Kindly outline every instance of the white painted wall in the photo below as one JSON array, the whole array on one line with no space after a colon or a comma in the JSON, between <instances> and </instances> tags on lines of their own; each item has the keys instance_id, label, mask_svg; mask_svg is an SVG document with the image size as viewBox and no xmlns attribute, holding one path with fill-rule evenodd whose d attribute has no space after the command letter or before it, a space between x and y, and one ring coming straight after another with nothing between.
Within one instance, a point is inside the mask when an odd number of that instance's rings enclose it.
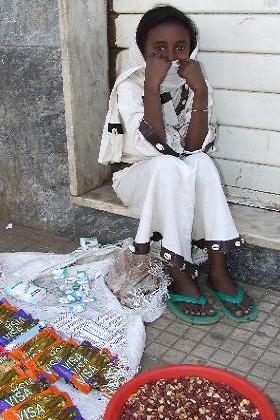
<instances>
[{"instance_id":1,"label":"white painted wall","mask_svg":"<svg viewBox=\"0 0 280 420\"><path fill-rule=\"evenodd\" d=\"M199 59L202 63L206 74L214 89L215 102L213 120L218 126L217 150L215 154L215 160L220 170L227 194L230 201L271 209L280 208L280 14L280 0L187 0L165 0L164 4L169 4L179 8L188 14L196 23L200 32L200 50ZM152 0L114 0L113 7L118 16L116 20L116 47L127 48L142 14L159 2ZM118 65L122 67L125 62L126 50L118 56Z\"/></svg>"}]
</instances>

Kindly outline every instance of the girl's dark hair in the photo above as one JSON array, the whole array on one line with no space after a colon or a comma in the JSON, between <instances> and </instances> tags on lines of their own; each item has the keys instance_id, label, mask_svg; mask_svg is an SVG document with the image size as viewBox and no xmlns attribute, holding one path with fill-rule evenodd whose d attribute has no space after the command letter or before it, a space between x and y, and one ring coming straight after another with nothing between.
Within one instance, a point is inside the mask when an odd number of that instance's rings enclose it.
<instances>
[{"instance_id":1,"label":"girl's dark hair","mask_svg":"<svg viewBox=\"0 0 280 420\"><path fill-rule=\"evenodd\" d=\"M136 41L139 48L142 54L144 54L144 50L148 35L150 30L158 25L165 23L176 23L180 24L186 28L190 36L190 53L194 50L197 44L197 36L198 32L195 23L181 11L171 6L159 6L150 10L143 15L138 25L136 32Z\"/></svg>"}]
</instances>

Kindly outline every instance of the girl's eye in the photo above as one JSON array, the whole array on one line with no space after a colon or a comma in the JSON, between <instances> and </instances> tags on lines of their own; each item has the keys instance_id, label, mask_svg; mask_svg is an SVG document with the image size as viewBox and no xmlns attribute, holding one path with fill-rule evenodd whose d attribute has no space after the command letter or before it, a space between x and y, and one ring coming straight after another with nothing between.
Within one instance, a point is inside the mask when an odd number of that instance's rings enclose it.
<instances>
[{"instance_id":1,"label":"girl's eye","mask_svg":"<svg viewBox=\"0 0 280 420\"><path fill-rule=\"evenodd\" d=\"M179 51L183 51L186 47L182 45L181 46L177 46L177 48Z\"/></svg>"},{"instance_id":2,"label":"girl's eye","mask_svg":"<svg viewBox=\"0 0 280 420\"><path fill-rule=\"evenodd\" d=\"M159 45L154 48L158 51L163 51L165 47L163 45Z\"/></svg>"}]
</instances>

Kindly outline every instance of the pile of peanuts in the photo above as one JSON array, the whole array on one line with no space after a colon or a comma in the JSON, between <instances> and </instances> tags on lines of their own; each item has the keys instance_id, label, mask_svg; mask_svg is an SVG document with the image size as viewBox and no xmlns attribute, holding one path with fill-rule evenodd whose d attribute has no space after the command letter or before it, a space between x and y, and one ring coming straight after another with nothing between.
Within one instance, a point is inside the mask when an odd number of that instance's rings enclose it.
<instances>
[{"instance_id":1,"label":"pile of peanuts","mask_svg":"<svg viewBox=\"0 0 280 420\"><path fill-rule=\"evenodd\" d=\"M131 395L123 409L121 420L186 420L246 420L250 419L261 420L260 414L258 410L251 402L235 391L229 386L214 382L198 377L184 377L175 379L162 379L155 381L149 382L139 388L137 392Z\"/></svg>"}]
</instances>

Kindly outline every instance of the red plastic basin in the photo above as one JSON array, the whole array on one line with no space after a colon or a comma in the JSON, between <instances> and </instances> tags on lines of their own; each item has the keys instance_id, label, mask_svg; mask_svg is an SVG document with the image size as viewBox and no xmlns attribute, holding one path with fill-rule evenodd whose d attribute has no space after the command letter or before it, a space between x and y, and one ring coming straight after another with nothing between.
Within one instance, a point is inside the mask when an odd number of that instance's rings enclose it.
<instances>
[{"instance_id":1,"label":"red plastic basin","mask_svg":"<svg viewBox=\"0 0 280 420\"><path fill-rule=\"evenodd\" d=\"M174 378L192 376L197 376L226 385L230 385L234 390L240 393L246 398L250 400L259 410L262 420L276 420L276 414L273 407L269 401L259 389L246 380L237 375L222 369L200 365L171 365L148 371L135 377L120 388L111 398L105 411L104 420L119 420L124 406L129 396L137 391L139 387L148 382L153 380Z\"/></svg>"}]
</instances>

